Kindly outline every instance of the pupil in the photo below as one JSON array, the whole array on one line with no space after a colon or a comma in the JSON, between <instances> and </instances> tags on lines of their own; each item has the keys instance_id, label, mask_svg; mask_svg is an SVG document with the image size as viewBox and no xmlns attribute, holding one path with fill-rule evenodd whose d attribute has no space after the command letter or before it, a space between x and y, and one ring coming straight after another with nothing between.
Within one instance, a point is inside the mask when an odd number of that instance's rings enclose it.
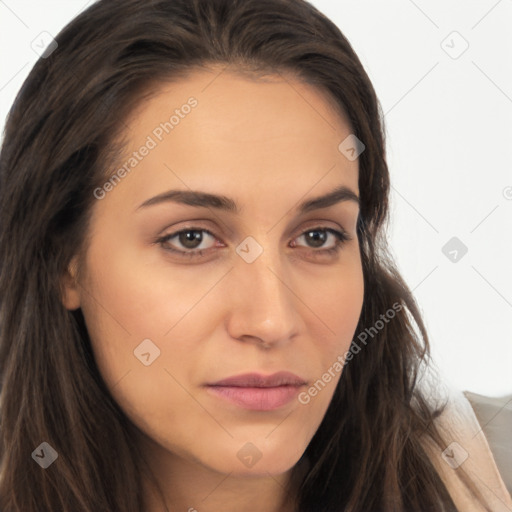
<instances>
[{"instance_id":1,"label":"pupil","mask_svg":"<svg viewBox=\"0 0 512 512\"><path fill-rule=\"evenodd\" d=\"M325 241L326 233L318 230L314 231L312 231L308 232L309 237L308 235L309 240L313 241L315 247L319 247L322 246ZM316 233L316 234L320 233L320 236L313 235Z\"/></svg>"},{"instance_id":2,"label":"pupil","mask_svg":"<svg viewBox=\"0 0 512 512\"><path fill-rule=\"evenodd\" d=\"M186 231L181 233L179 239L180 237L180 242L184 246L188 248L194 248L201 244L202 239L202 235L200 231Z\"/></svg>"}]
</instances>

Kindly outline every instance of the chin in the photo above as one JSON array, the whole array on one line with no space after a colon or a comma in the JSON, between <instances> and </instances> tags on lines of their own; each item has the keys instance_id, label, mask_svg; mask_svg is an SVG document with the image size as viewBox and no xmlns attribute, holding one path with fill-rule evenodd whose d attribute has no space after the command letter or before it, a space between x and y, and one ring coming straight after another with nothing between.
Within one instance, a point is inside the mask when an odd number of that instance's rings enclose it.
<instances>
[{"instance_id":1,"label":"chin","mask_svg":"<svg viewBox=\"0 0 512 512\"><path fill-rule=\"evenodd\" d=\"M296 465L302 456L307 445L303 444L292 445L284 440L276 440L270 443L268 439L261 439L242 443L234 442L235 446L220 450L206 461L206 465L219 472L225 474L230 473L234 476L261 477L276 476L286 473Z\"/></svg>"}]
</instances>

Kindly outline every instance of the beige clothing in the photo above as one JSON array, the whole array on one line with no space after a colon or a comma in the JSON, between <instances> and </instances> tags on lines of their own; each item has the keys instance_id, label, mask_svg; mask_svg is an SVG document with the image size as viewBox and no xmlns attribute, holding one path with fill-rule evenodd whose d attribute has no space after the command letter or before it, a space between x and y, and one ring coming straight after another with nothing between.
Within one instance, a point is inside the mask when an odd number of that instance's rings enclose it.
<instances>
[{"instance_id":1,"label":"beige clothing","mask_svg":"<svg viewBox=\"0 0 512 512\"><path fill-rule=\"evenodd\" d=\"M442 452L439 448L430 446L432 462L440 473L455 504L460 512L512 512L512 499L500 475L486 438L469 401L461 392L451 391L448 396L449 402L444 412L437 420L441 432L447 441L446 449ZM458 476L462 468L463 468L487 501L487 508L477 503Z\"/></svg>"}]
</instances>

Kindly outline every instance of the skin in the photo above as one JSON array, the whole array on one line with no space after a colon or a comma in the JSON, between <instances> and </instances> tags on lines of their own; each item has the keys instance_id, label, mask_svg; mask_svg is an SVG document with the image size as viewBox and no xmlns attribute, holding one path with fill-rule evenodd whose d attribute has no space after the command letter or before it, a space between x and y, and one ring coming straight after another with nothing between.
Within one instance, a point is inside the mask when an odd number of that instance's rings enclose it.
<instances>
[{"instance_id":1,"label":"skin","mask_svg":"<svg viewBox=\"0 0 512 512\"><path fill-rule=\"evenodd\" d=\"M127 157L141 146L157 126L194 95L199 104L93 208L89 243L78 275L74 264L65 279L63 304L69 309L82 308L98 367L115 400L140 431L140 445L160 485L169 510L280 512L293 509L293 500L283 491L295 466L322 421L341 371L305 406L296 399L274 411L247 411L209 394L203 384L247 372L271 373L288 369L313 385L348 349L356 329L363 302L363 278L356 227L359 210L356 202L346 201L299 216L294 209L300 201L322 195L343 184L358 194L358 161L349 161L337 147L351 132L350 126L319 90L284 75L267 76L263 82L213 67L196 71L178 82L164 84L130 116L126 123ZM199 190L229 196L242 208L239 214L167 202L139 209L141 203L170 189ZM320 227L346 231L352 239L344 242L337 255L320 254L319 250L336 246L336 236L328 234L323 244L312 244L303 234ZM157 239L190 227L212 231L213 237L204 231L201 244L185 246L177 236L163 245ZM253 263L246 262L235 249L249 235L264 249ZM151 339L161 354L147 367L133 353L144 339ZM242 463L236 453L250 441L262 456L251 468ZM154 488L147 483L148 512L166 510ZM204 255L193 259L181 258L165 247L192 252L200 245Z\"/></svg>"}]
</instances>

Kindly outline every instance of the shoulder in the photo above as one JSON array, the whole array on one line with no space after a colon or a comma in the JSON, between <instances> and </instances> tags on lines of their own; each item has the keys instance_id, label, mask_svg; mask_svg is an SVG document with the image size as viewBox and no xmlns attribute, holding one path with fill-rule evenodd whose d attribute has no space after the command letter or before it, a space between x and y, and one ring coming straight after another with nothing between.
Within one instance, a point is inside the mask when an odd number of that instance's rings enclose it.
<instances>
[{"instance_id":1,"label":"shoulder","mask_svg":"<svg viewBox=\"0 0 512 512\"><path fill-rule=\"evenodd\" d=\"M445 441L445 445L442 450L431 442L427 443L427 449L432 462L438 471L458 509L465 512L477 512L489 510L493 512L512 512L512 499L501 477L483 430L476 416L470 403L462 392L445 388L443 400L446 404L444 411L435 421L438 428ZM477 504L475 499L460 478L462 472L466 474L481 494L490 508ZM440 400L439 394L435 399Z\"/></svg>"}]
</instances>

